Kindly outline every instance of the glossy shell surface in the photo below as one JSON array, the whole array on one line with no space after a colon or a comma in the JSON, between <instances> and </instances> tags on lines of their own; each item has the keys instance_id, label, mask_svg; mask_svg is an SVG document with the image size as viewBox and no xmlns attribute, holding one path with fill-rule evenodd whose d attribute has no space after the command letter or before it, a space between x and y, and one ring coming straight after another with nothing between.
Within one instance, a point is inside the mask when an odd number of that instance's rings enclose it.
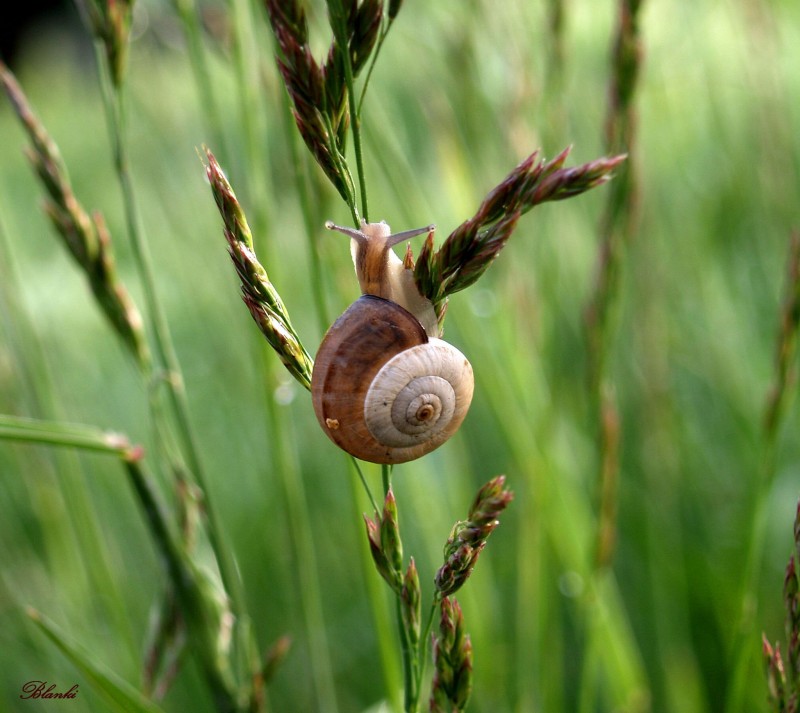
<instances>
[{"instance_id":1,"label":"glossy shell surface","mask_svg":"<svg viewBox=\"0 0 800 713\"><path fill-rule=\"evenodd\" d=\"M453 346L439 339L429 339L418 320L403 307L382 298L366 295L358 299L334 324L324 338L316 358L312 381L312 394L314 409L321 426L334 443L358 458L377 463L402 463L418 458L435 449L453 435L465 417L471 401L473 389L472 369L464 355Z\"/></svg>"}]
</instances>

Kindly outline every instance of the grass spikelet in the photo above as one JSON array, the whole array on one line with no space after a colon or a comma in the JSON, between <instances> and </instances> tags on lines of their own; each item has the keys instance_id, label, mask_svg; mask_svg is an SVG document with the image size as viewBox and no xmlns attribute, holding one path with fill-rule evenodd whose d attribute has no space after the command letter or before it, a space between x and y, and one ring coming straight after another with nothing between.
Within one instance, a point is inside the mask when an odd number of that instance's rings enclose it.
<instances>
[{"instance_id":1,"label":"grass spikelet","mask_svg":"<svg viewBox=\"0 0 800 713\"><path fill-rule=\"evenodd\" d=\"M308 24L303 7L297 0L282 2L267 0L267 11L278 49L278 67L291 101L295 122L306 145L330 181L350 208L355 222L360 222L356 200L355 186L345 153L348 130L352 127L364 220L368 219L366 188L363 172L360 133L360 108L367 82L362 90L361 99L357 101L354 82L382 42L394 17L384 23L384 8L381 0L367 0L348 2L328 0L327 7L333 38L324 62L320 63L313 57L309 44ZM399 10L399 2L392 8L395 13Z\"/></svg>"},{"instance_id":2,"label":"grass spikelet","mask_svg":"<svg viewBox=\"0 0 800 713\"><path fill-rule=\"evenodd\" d=\"M21 88L10 71L0 61L0 80L32 145L27 154L47 193L44 210L72 256L83 272L97 302L116 333L140 366L148 365L150 359L141 314L126 289L117 276L110 235L101 214L97 211L90 216L75 197L59 149L33 111Z\"/></svg>"},{"instance_id":3,"label":"grass spikelet","mask_svg":"<svg viewBox=\"0 0 800 713\"><path fill-rule=\"evenodd\" d=\"M291 323L288 313L277 291L254 253L252 235L244 213L227 179L211 151L207 150L207 175L213 194L224 224L224 232L228 245L230 255L240 279L243 299L256 323L289 372L306 388L310 389L313 360L303 346Z\"/></svg>"},{"instance_id":4,"label":"grass spikelet","mask_svg":"<svg viewBox=\"0 0 800 713\"><path fill-rule=\"evenodd\" d=\"M96 39L102 43L111 72L111 77L114 84L117 88L122 85L126 68L130 34L132 21L133 0L77 0L77 4L87 26Z\"/></svg>"},{"instance_id":5,"label":"grass spikelet","mask_svg":"<svg viewBox=\"0 0 800 713\"><path fill-rule=\"evenodd\" d=\"M471 639L464 629L463 615L457 600L445 597L440 604L440 618L438 635L434 635L433 644L434 675L430 703L430 713L445 713L462 711L466 708L472 689L472 650Z\"/></svg>"},{"instance_id":6,"label":"grass spikelet","mask_svg":"<svg viewBox=\"0 0 800 713\"><path fill-rule=\"evenodd\" d=\"M385 498L383 511L381 516L376 511L374 519L364 516L371 555L378 572L399 596L404 585L402 569L402 542L400 537L397 507L393 493L390 488Z\"/></svg>"},{"instance_id":7,"label":"grass spikelet","mask_svg":"<svg viewBox=\"0 0 800 713\"><path fill-rule=\"evenodd\" d=\"M499 524L498 518L513 498L513 493L505 488L505 476L500 475L492 479L479 490L468 514L467 520L457 522L453 528L444 548L445 562L435 575L436 598L441 598L449 596L456 592L468 579L489 536Z\"/></svg>"},{"instance_id":8,"label":"grass spikelet","mask_svg":"<svg viewBox=\"0 0 800 713\"><path fill-rule=\"evenodd\" d=\"M335 69L336 52L332 48L329 54L330 65L322 66L314 59L309 44L307 20L302 6L293 0L286 2L267 0L267 12L278 47L278 66L291 101L295 122L306 145L331 182L348 205L355 206L355 189L344 155L344 147L340 138L346 130L340 132L340 127L347 124L343 74Z\"/></svg>"},{"instance_id":9,"label":"grass spikelet","mask_svg":"<svg viewBox=\"0 0 800 713\"><path fill-rule=\"evenodd\" d=\"M409 643L412 647L417 647L420 641L421 623L421 594L419 577L415 563L412 557L403 580L401 595L401 611L404 629L408 633Z\"/></svg>"},{"instance_id":10,"label":"grass spikelet","mask_svg":"<svg viewBox=\"0 0 800 713\"><path fill-rule=\"evenodd\" d=\"M441 321L445 303L449 295L469 287L486 271L513 233L520 216L543 202L563 200L580 194L609 180L612 172L626 157L603 158L574 168L563 168L570 149L565 149L552 161L537 160L538 153L534 152L513 169L484 199L475 215L462 223L444 241L438 251L433 252L432 238L426 241L415 267L414 278L420 293L432 301Z\"/></svg>"}]
</instances>

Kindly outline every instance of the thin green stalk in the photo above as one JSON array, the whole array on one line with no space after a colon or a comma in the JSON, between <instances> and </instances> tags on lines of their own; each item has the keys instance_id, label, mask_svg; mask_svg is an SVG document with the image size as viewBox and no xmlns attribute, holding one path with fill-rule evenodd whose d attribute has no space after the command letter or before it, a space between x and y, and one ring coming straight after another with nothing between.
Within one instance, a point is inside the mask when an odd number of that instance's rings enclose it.
<instances>
[{"instance_id":1,"label":"thin green stalk","mask_svg":"<svg viewBox=\"0 0 800 713\"><path fill-rule=\"evenodd\" d=\"M228 154L218 106L211 81L203 39L203 31L199 19L195 0L175 0L175 7L182 23L187 44L189 60L200 101L201 115L205 118L215 150L223 163L227 164Z\"/></svg>"},{"instance_id":2,"label":"thin green stalk","mask_svg":"<svg viewBox=\"0 0 800 713\"><path fill-rule=\"evenodd\" d=\"M391 488L392 465L383 464L381 467L382 481L384 493L384 496L388 495L389 491Z\"/></svg>"},{"instance_id":3,"label":"thin green stalk","mask_svg":"<svg viewBox=\"0 0 800 713\"><path fill-rule=\"evenodd\" d=\"M189 468L198 479L202 478L199 457L189 423L188 412L180 369L171 339L167 322L157 295L151 257L141 226L135 191L130 172L125 135L126 125L124 94L114 88L110 80L101 45L97 44L97 51L104 102L112 144L114 163L122 194L127 229L138 274L140 278L150 324L150 331L155 343L159 366L166 370L165 382L179 430L179 434L184 444Z\"/></svg>"},{"instance_id":4,"label":"thin green stalk","mask_svg":"<svg viewBox=\"0 0 800 713\"><path fill-rule=\"evenodd\" d=\"M394 18L390 18L388 22L385 26L379 37L374 51L371 58L369 67L362 86L361 93L355 113L359 118L361 115L364 101L372 74L384 42L391 28Z\"/></svg>"},{"instance_id":5,"label":"thin green stalk","mask_svg":"<svg viewBox=\"0 0 800 713\"><path fill-rule=\"evenodd\" d=\"M76 448L83 450L124 455L132 448L126 437L113 432L106 431L87 425L33 419L4 414L0 414L0 439Z\"/></svg>"},{"instance_id":6,"label":"thin green stalk","mask_svg":"<svg viewBox=\"0 0 800 713\"><path fill-rule=\"evenodd\" d=\"M359 185L361 195L362 217L365 222L369 222L368 199L363 161L360 120L360 107L355 90L352 60L344 8L341 0L337 0L335 3L329 2L330 22L336 41L340 45L345 75L345 83L347 91L351 125ZM332 131L331 136L335 135Z\"/></svg>"},{"instance_id":7,"label":"thin green stalk","mask_svg":"<svg viewBox=\"0 0 800 713\"><path fill-rule=\"evenodd\" d=\"M426 624L420 637L418 649L416 653L415 678L414 690L415 694L410 711L414 712L418 710L421 694L424 675L427 664L428 652L430 648L430 635L436 612L436 602L432 602Z\"/></svg>"},{"instance_id":8,"label":"thin green stalk","mask_svg":"<svg viewBox=\"0 0 800 713\"><path fill-rule=\"evenodd\" d=\"M286 499L287 519L295 552L301 609L309 642L310 674L317 699L317 710L333 713L337 710L336 693L324 618L316 551L313 538L313 527L302 475L297 463L295 445L298 441L288 431L286 422L278 412L271 386L271 371L273 362L271 351L261 348L265 392L264 397L267 419L268 439L274 446L273 464L279 475Z\"/></svg>"},{"instance_id":9,"label":"thin green stalk","mask_svg":"<svg viewBox=\"0 0 800 713\"><path fill-rule=\"evenodd\" d=\"M363 161L363 156L361 134L361 119L359 111L351 111L351 127L356 160L356 168L359 182L363 220L369 223L368 196ZM357 105L350 54L346 51L344 64L349 106L354 109Z\"/></svg>"},{"instance_id":10,"label":"thin green stalk","mask_svg":"<svg viewBox=\"0 0 800 713\"><path fill-rule=\"evenodd\" d=\"M287 110L283 115L286 119L282 123L285 136L290 148L294 177L299 199L309 253L311 272L311 284L318 326L320 333L324 333L330 324L325 298L323 281L324 277L318 246L318 242L315 238L319 233L321 222L317 220L318 214L313 208L308 183L308 161L300 149L301 138L293 124L287 120L290 115L288 94L283 92L284 102Z\"/></svg>"},{"instance_id":11,"label":"thin green stalk","mask_svg":"<svg viewBox=\"0 0 800 713\"><path fill-rule=\"evenodd\" d=\"M395 611L398 630L400 636L404 678L404 697L406 713L416 713L417 709L418 693L416 687L417 680L416 667L417 653L411 645L402 613L402 602L399 594L395 593Z\"/></svg>"},{"instance_id":12,"label":"thin green stalk","mask_svg":"<svg viewBox=\"0 0 800 713\"><path fill-rule=\"evenodd\" d=\"M393 710L400 710L401 701L395 692L399 691L401 676L396 656L396 641L392 627L388 600L385 595L381 580L375 576L374 562L367 548L361 547L359 551L364 580L377 640L385 689ZM378 504L374 497L358 460L351 456L350 460L356 472L361 485L367 494L374 513L380 513ZM363 510L356 485L353 481L351 489L354 521L360 520ZM359 527L359 536L364 535Z\"/></svg>"},{"instance_id":13,"label":"thin green stalk","mask_svg":"<svg viewBox=\"0 0 800 713\"><path fill-rule=\"evenodd\" d=\"M241 617L245 614L242 586L229 549L223 539L222 532L208 489L188 415L188 406L179 364L171 339L167 322L157 296L151 258L141 227L134 189L130 174L125 135L124 92L115 88L101 43L96 41L95 46L105 110L112 146L115 167L122 192L127 226L137 271L141 281L150 324L150 329L160 364L167 372L166 385L172 410L189 468L205 496L204 507L208 523L209 539L217 557L223 582L232 599L234 612Z\"/></svg>"},{"instance_id":14,"label":"thin green stalk","mask_svg":"<svg viewBox=\"0 0 800 713\"><path fill-rule=\"evenodd\" d=\"M367 495L374 512L380 512L377 502L374 497L357 459L351 455L351 461L356 471L362 485Z\"/></svg>"},{"instance_id":15,"label":"thin green stalk","mask_svg":"<svg viewBox=\"0 0 800 713\"><path fill-rule=\"evenodd\" d=\"M770 492L776 475L776 460L779 440L784 422L787 404L792 397L798 334L800 330L800 234L795 234L790 242L786 295L776 347L774 384L767 398L762 433L763 444L760 464L747 531L747 549L744 565L741 590L739 594L740 609L738 626L732 641L732 678L726 708L727 713L738 713L743 709L746 688L758 650L754 627L757 620L758 600L757 587L764 554L764 544L767 536Z\"/></svg>"},{"instance_id":16,"label":"thin green stalk","mask_svg":"<svg viewBox=\"0 0 800 713\"><path fill-rule=\"evenodd\" d=\"M612 317L616 306L625 247L633 236L637 191L634 162L630 159L619 167L617 176L609 187L608 201L601 228L602 243L600 248L597 277L594 293L586 314L590 363L589 381L597 417L600 497L596 560L598 568L608 565L613 555L616 524L617 481L619 473L618 445L620 436L618 409L612 381L608 375L607 362L613 335ZM641 42L638 29L638 16L642 0L619 0L617 33L614 42L610 96L606 125L606 149L612 153L633 153L635 140L635 112L633 103L641 61Z\"/></svg>"},{"instance_id":17,"label":"thin green stalk","mask_svg":"<svg viewBox=\"0 0 800 713\"><path fill-rule=\"evenodd\" d=\"M247 180L243 182L246 193L244 197L251 207L252 225L256 235L269 235L269 202L262 197L271 195L268 185L268 156L264 153L265 142L263 137L267 135L263 111L261 76L261 65L256 40L252 33L254 28L260 29L259 19L253 17L254 5L250 0L228 0L229 10L233 25L232 44L234 74L239 103L239 117L243 139L244 170ZM262 254L265 264L271 264L270 256Z\"/></svg>"}]
</instances>

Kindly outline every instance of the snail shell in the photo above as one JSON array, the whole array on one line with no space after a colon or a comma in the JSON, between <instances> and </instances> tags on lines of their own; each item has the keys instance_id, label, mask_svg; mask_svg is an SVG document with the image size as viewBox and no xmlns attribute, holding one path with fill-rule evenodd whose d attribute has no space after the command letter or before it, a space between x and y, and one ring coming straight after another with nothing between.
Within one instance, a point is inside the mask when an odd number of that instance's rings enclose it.
<instances>
[{"instance_id":1,"label":"snail shell","mask_svg":"<svg viewBox=\"0 0 800 713\"><path fill-rule=\"evenodd\" d=\"M363 295L351 305L332 326L323 340L316 358L311 385L314 410L323 429L335 444L357 458L381 464L403 463L423 456L441 445L458 429L468 410L473 394L473 375L471 365L458 349L438 338L430 338L417 318L399 304L373 295Z\"/></svg>"}]
</instances>

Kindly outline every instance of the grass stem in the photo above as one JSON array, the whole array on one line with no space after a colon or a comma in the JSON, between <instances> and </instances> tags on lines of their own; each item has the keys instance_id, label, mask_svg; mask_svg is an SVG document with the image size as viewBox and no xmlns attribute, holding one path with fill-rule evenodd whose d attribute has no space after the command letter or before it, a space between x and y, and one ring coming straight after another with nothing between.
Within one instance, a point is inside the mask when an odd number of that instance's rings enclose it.
<instances>
[{"instance_id":1,"label":"grass stem","mask_svg":"<svg viewBox=\"0 0 800 713\"><path fill-rule=\"evenodd\" d=\"M124 455L130 451L131 446L127 439L119 434L80 424L75 424L26 418L0 413L0 439L67 447L110 454Z\"/></svg>"},{"instance_id":2,"label":"grass stem","mask_svg":"<svg viewBox=\"0 0 800 713\"><path fill-rule=\"evenodd\" d=\"M203 30L199 16L196 0L174 0L174 4L182 25L186 39L189 60L199 98L200 114L205 118L215 150L225 165L229 159L219 109L211 79L203 38Z\"/></svg>"},{"instance_id":3,"label":"grass stem","mask_svg":"<svg viewBox=\"0 0 800 713\"><path fill-rule=\"evenodd\" d=\"M125 94L123 88L115 88L101 42L95 41L95 48L105 111L112 145L114 164L122 193L127 227L137 272L141 282L152 336L158 361L166 372L165 382L172 411L189 469L204 494L204 507L208 524L209 538L218 560L223 583L232 598L234 611L240 616L245 617L244 601L241 581L230 550L223 538L222 531L209 491L190 422L188 405L179 363L172 342L167 322L157 295L152 261L141 225L134 187L130 172L126 140Z\"/></svg>"},{"instance_id":4,"label":"grass stem","mask_svg":"<svg viewBox=\"0 0 800 713\"><path fill-rule=\"evenodd\" d=\"M800 233L795 233L790 240L784 303L775 350L775 370L774 383L766 399L762 431L762 452L748 524L747 549L743 568L742 585L739 596L739 622L732 641L732 655L730 664L732 676L725 713L740 713L744 708L745 693L758 653L758 642L755 629L758 611L758 586L767 536L769 495L775 478L778 442L785 419L786 407L793 394L797 338L800 331Z\"/></svg>"},{"instance_id":5,"label":"grass stem","mask_svg":"<svg viewBox=\"0 0 800 713\"><path fill-rule=\"evenodd\" d=\"M316 710L334 713L337 709L336 695L329 647L326 633L317 555L313 537L313 523L302 475L296 460L296 448L289 444L296 443L279 411L272 392L272 353L261 347L263 380L265 391L264 396L267 418L267 437L274 446L273 464L280 478L286 500L287 521L289 526L297 564L296 572L301 610L308 639L311 678L317 702Z\"/></svg>"}]
</instances>

